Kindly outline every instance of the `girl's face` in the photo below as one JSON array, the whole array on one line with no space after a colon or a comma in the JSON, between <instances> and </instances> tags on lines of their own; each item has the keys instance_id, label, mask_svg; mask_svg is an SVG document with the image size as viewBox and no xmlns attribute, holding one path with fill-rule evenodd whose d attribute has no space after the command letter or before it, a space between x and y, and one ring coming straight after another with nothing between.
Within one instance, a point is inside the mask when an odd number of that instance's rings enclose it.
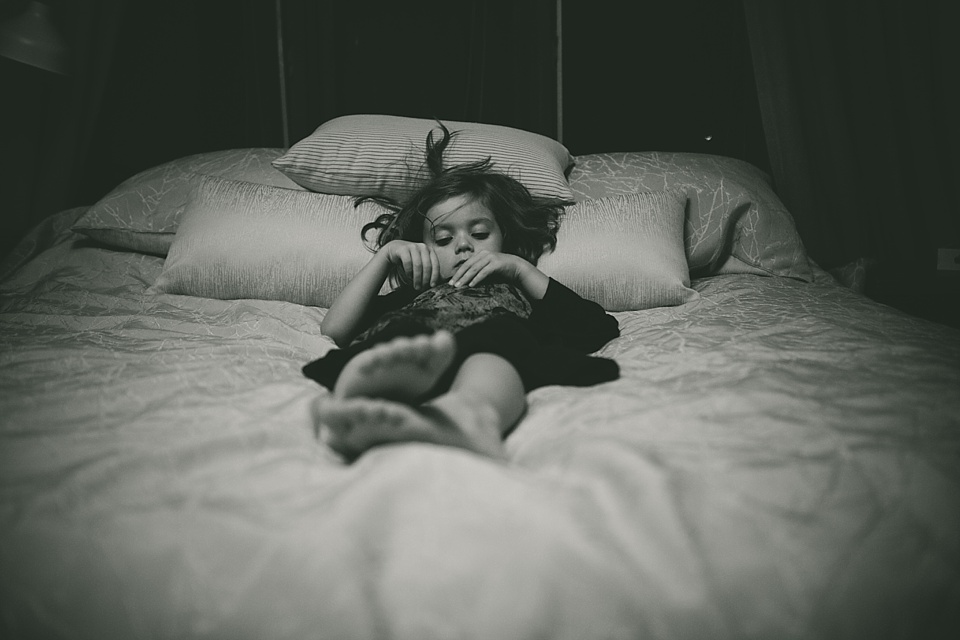
<instances>
[{"instance_id":1,"label":"girl's face","mask_svg":"<svg viewBox=\"0 0 960 640\"><path fill-rule=\"evenodd\" d=\"M493 213L481 203L466 196L455 196L436 204L428 210L424 224L423 238L426 245L433 248L438 258L442 278L449 279L463 262L479 251L502 252L503 235Z\"/></svg>"}]
</instances>

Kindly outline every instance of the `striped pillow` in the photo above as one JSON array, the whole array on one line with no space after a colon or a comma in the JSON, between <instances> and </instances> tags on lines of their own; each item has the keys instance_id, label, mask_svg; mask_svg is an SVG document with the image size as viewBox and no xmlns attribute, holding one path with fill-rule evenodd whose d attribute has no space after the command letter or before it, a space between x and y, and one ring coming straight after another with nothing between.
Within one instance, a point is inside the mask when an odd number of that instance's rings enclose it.
<instances>
[{"instance_id":1,"label":"striped pillow","mask_svg":"<svg viewBox=\"0 0 960 640\"><path fill-rule=\"evenodd\" d=\"M328 121L273 162L273 166L299 185L317 192L341 195L387 197L403 204L431 177L424 163L425 143L429 132L439 126L435 120L383 115L347 115ZM458 132L445 153L445 167L491 158L493 169L514 177L536 195L573 200L566 175L575 163L568 150L558 142L542 135L504 126L450 121L444 123L450 130Z\"/></svg>"}]
</instances>

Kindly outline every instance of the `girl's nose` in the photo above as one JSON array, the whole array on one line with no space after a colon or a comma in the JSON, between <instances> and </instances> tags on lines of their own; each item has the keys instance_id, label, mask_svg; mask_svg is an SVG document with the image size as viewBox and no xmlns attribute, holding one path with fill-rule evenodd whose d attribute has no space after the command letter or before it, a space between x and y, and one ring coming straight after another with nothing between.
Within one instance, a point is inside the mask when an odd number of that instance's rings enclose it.
<instances>
[{"instance_id":1,"label":"girl's nose","mask_svg":"<svg viewBox=\"0 0 960 640\"><path fill-rule=\"evenodd\" d=\"M458 253L472 249L472 245L471 240L469 235L465 234L458 236L456 249Z\"/></svg>"}]
</instances>

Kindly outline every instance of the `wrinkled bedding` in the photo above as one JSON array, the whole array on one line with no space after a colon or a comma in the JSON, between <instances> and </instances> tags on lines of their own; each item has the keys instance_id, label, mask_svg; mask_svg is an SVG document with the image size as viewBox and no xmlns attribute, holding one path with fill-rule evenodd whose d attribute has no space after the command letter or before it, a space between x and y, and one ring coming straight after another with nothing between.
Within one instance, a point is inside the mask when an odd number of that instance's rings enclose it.
<instances>
[{"instance_id":1,"label":"wrinkled bedding","mask_svg":"<svg viewBox=\"0 0 960 640\"><path fill-rule=\"evenodd\" d=\"M161 258L100 248L67 230L78 210L48 220L26 243L0 286L0 581L2 638L143 638L953 638L960 630L960 332L895 312L820 277L814 284L757 275L725 275L693 282L701 297L679 307L617 313L623 335L600 352L619 361L623 379L590 389L547 387L531 393L529 413L507 442L511 462L506 466L454 450L415 444L379 448L346 466L315 438L309 402L324 390L300 375L300 366L333 346L318 329L324 310L281 302L216 300L146 293L162 266Z\"/></svg>"}]
</instances>

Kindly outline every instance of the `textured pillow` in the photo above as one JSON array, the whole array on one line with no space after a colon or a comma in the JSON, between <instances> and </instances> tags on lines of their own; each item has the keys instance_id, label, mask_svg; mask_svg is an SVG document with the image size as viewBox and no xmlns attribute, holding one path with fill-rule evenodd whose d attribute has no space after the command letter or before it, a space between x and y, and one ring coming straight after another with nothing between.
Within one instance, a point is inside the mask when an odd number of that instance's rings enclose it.
<instances>
[{"instance_id":1,"label":"textured pillow","mask_svg":"<svg viewBox=\"0 0 960 640\"><path fill-rule=\"evenodd\" d=\"M578 156L576 165L570 175L570 186L577 201L641 191L658 191L675 188L683 191L689 200L684 235L686 255L691 274L698 276L742 272L791 277L806 281L813 281L813 273L792 217L773 190L767 175L749 163L730 158L705 154L648 152L644 153L609 153ZM733 241L725 247L728 238Z\"/></svg>"},{"instance_id":2,"label":"textured pillow","mask_svg":"<svg viewBox=\"0 0 960 640\"><path fill-rule=\"evenodd\" d=\"M319 194L204 176L187 203L180 226L160 274L150 291L223 299L253 299L282 300L307 305L329 307L340 292L372 256L360 238L361 226L386 210L373 202L365 202L357 209L350 197Z\"/></svg>"},{"instance_id":3,"label":"textured pillow","mask_svg":"<svg viewBox=\"0 0 960 640\"><path fill-rule=\"evenodd\" d=\"M191 190L197 186L205 174L299 190L303 189L269 164L283 154L282 149L252 148L213 152L198 154L168 162L136 174L115 188L93 206L73 225L73 230L100 242L117 247L162 256L166 255L178 226L181 215Z\"/></svg>"},{"instance_id":4,"label":"textured pillow","mask_svg":"<svg viewBox=\"0 0 960 640\"><path fill-rule=\"evenodd\" d=\"M686 198L677 190L655 193L636 193L580 202L567 209L558 237L557 250L541 258L538 268L586 298L597 302L610 312L676 305L695 299L698 294L689 287L689 277L683 244L684 213Z\"/></svg>"},{"instance_id":5,"label":"textured pillow","mask_svg":"<svg viewBox=\"0 0 960 640\"><path fill-rule=\"evenodd\" d=\"M317 192L346 195L388 197L402 204L430 177L424 162L425 143L429 132L438 126L434 120L382 115L350 115L336 118L323 124L312 134L296 144L272 164L303 187ZM565 175L573 163L573 159L566 148L554 140L538 134L498 125L445 121L447 128L457 133L444 155L445 166L449 166L491 158L493 168L517 179L534 194L571 200L572 196Z\"/></svg>"},{"instance_id":6,"label":"textured pillow","mask_svg":"<svg viewBox=\"0 0 960 640\"><path fill-rule=\"evenodd\" d=\"M194 191L183 213L183 219L160 274L150 291L223 299L262 299L281 300L328 308L343 288L372 257L360 238L360 227L386 210L370 201L355 208L351 197L290 190L205 176ZM677 192L631 194L581 203L569 208L561 228L557 251L540 259L543 271L610 310L638 309L679 304L697 297L689 287L682 243L683 199Z\"/></svg>"}]
</instances>

